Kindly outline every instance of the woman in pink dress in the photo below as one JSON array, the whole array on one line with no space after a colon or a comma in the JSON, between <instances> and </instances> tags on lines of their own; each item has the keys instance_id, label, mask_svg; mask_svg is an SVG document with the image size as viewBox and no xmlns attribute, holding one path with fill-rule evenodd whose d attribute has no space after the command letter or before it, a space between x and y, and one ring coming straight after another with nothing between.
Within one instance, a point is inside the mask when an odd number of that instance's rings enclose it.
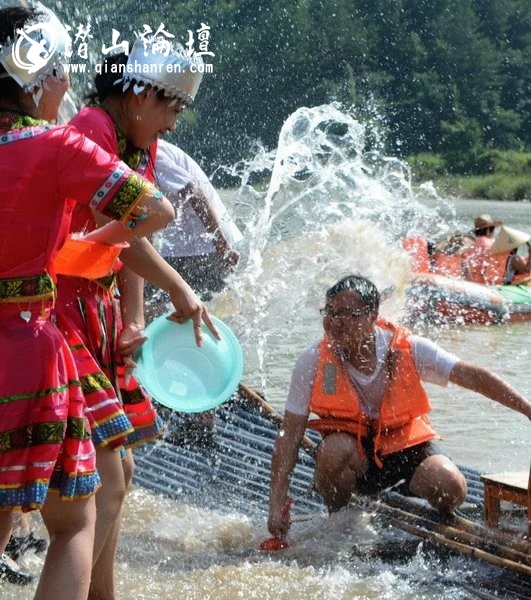
<instances>
[{"instance_id":1,"label":"woman in pink dress","mask_svg":"<svg viewBox=\"0 0 531 600\"><path fill-rule=\"evenodd\" d=\"M177 322L193 319L197 342L200 343L202 320L217 334L204 306L184 280L158 255L147 239L136 240L120 256L122 263L111 276L99 281L70 277L59 277L58 310L67 317L66 322L76 326L77 331L121 397L126 412L134 429L125 442L126 455L122 460L112 449L112 445L96 444L98 470L104 486L97 498L97 515L93 574L89 598L101 600L114 600L114 566L122 504L133 470L131 447L160 435L159 419L150 401L130 373L133 351L144 341L143 288L144 277L169 293L175 309L174 317ZM158 137L174 129L177 118L186 105L192 101L201 81L197 59L190 59L182 47L173 47L167 55L157 51L156 41L135 42L129 55L121 54L108 57L99 70L100 74L95 78L96 92L92 95L93 105L83 109L72 119L71 124L107 151L120 158L134 170L152 181L155 177L154 162ZM71 231L92 231L105 222L85 206L77 206L73 213ZM135 79L135 68L150 67L141 71L143 80Z\"/></svg>"},{"instance_id":2,"label":"woman in pink dress","mask_svg":"<svg viewBox=\"0 0 531 600\"><path fill-rule=\"evenodd\" d=\"M153 185L70 126L54 127L46 122L54 119L70 81L63 67L69 52L69 35L52 12L39 5L35 8L11 7L0 10L0 398L0 552L4 549L11 531L14 510L40 510L50 536L50 544L36 594L38 599L85 600L89 589L95 517L95 492L100 486L83 387L83 374L92 366L84 362L88 355L75 355L52 319L56 291L53 261L65 238L74 201L87 206L115 221L86 238L95 242L116 243L151 234L174 218L173 208ZM56 50L44 61L29 65L14 61L17 52L29 62L35 45L50 47L57 42ZM121 410L111 389L105 384L90 390L109 406L108 419ZM128 423L116 421L118 438L126 436Z\"/></svg>"}]
</instances>

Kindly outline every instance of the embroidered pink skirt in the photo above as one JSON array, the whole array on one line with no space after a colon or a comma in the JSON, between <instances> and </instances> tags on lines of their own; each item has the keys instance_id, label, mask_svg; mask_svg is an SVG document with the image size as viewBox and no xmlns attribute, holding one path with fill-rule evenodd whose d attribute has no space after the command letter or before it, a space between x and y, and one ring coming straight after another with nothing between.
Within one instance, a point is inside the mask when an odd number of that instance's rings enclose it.
<instances>
[{"instance_id":1,"label":"embroidered pink skirt","mask_svg":"<svg viewBox=\"0 0 531 600\"><path fill-rule=\"evenodd\" d=\"M132 427L123 443L124 447L133 447L161 436L162 424L149 397L132 376L126 385L124 378L124 367L116 351L116 340L121 327L119 300L115 296L111 286L107 287L100 283L81 278L59 276L58 284L58 294L57 309L59 314L64 316L79 335L100 368L111 383L121 402L121 406ZM96 445L100 443L97 438Z\"/></svg>"},{"instance_id":2,"label":"embroidered pink skirt","mask_svg":"<svg viewBox=\"0 0 531 600\"><path fill-rule=\"evenodd\" d=\"M20 508L25 511L40 508L44 503L49 489L57 490L63 500L72 500L92 495L100 485L95 463L95 451L85 410L86 405L75 360L64 337L50 319L50 302L41 301L22 305L14 302L0 304L0 508Z\"/></svg>"}]
</instances>

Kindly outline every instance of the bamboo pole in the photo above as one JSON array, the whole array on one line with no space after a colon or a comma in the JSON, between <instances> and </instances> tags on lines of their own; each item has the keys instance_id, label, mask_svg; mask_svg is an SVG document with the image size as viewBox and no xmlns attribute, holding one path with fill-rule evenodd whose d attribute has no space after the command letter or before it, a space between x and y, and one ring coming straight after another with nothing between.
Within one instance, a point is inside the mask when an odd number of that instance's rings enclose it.
<instances>
[{"instance_id":1,"label":"bamboo pole","mask_svg":"<svg viewBox=\"0 0 531 600\"><path fill-rule=\"evenodd\" d=\"M266 418L280 427L283 422L283 416L281 415L266 401L255 391L245 385L240 383L237 390L239 395L253 405L259 408ZM308 453L313 456L317 445L307 436L303 436L301 443L301 447Z\"/></svg>"},{"instance_id":2,"label":"bamboo pole","mask_svg":"<svg viewBox=\"0 0 531 600\"><path fill-rule=\"evenodd\" d=\"M483 539L489 540L493 543L503 546L511 547L524 555L526 559L531 561L531 540L522 539L519 535L512 533L508 533L487 527L481 523L469 520L462 516L453 513L450 518L451 522L447 524ZM408 499L397 494L388 494L383 501L388 505L406 509L425 516L433 520L441 519L440 514L430 507L413 507L411 503Z\"/></svg>"},{"instance_id":3,"label":"bamboo pole","mask_svg":"<svg viewBox=\"0 0 531 600\"><path fill-rule=\"evenodd\" d=\"M427 517L405 511L399 508L393 507L383 503L374 502L375 510L380 512L391 518L393 521L402 522L413 527L419 528L433 533L442 536L451 542L455 542L467 545L491 554L494 553L504 559L517 564L521 564L531 569L531 560L529 556L520 552L510 545L502 545L494 542L490 539L478 536L466 531L463 531L450 525L444 524L434 518L431 519Z\"/></svg>"},{"instance_id":4,"label":"bamboo pole","mask_svg":"<svg viewBox=\"0 0 531 600\"><path fill-rule=\"evenodd\" d=\"M525 575L531 578L531 567L493 554L491 553L448 538L439 533L428 531L420 527L393 518L389 521L397 527L405 531L447 547L456 551L461 554L483 560L499 567L507 568Z\"/></svg>"}]
</instances>

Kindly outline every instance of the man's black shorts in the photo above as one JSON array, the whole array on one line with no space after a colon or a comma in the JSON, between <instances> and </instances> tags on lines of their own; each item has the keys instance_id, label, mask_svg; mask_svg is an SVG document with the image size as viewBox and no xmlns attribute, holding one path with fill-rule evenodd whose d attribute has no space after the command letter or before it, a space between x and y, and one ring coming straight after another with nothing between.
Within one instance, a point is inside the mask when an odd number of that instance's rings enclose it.
<instances>
[{"instance_id":1,"label":"man's black shorts","mask_svg":"<svg viewBox=\"0 0 531 600\"><path fill-rule=\"evenodd\" d=\"M358 479L355 492L364 495L372 495L389 488L405 495L410 495L409 488L409 483L418 466L428 457L434 455L445 455L434 442L425 442L402 451L381 457L383 467L379 468L374 461L372 448L370 443L364 443L364 448L369 464L368 470L364 476Z\"/></svg>"}]
</instances>

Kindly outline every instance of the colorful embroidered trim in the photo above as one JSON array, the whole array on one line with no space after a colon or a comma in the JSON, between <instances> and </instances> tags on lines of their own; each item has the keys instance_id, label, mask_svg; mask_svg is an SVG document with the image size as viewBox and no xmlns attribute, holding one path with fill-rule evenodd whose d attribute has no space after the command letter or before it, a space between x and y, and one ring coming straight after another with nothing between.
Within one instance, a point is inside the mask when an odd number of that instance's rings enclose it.
<instances>
[{"instance_id":1,"label":"colorful embroidered trim","mask_svg":"<svg viewBox=\"0 0 531 600\"><path fill-rule=\"evenodd\" d=\"M87 425L87 421L85 417L68 417L67 422L66 433L67 437L79 440L86 440L91 438L91 434L90 429Z\"/></svg>"},{"instance_id":2,"label":"colorful embroidered trim","mask_svg":"<svg viewBox=\"0 0 531 600\"><path fill-rule=\"evenodd\" d=\"M31 128L19 129L6 133L0 135L0 144L5 144L9 143L14 142L21 139L26 139L36 137L47 131L52 128L51 124L46 126Z\"/></svg>"},{"instance_id":3,"label":"colorful embroidered trim","mask_svg":"<svg viewBox=\"0 0 531 600\"><path fill-rule=\"evenodd\" d=\"M0 111L0 129L9 129L7 130L19 129L29 127L35 127L49 124L46 120L33 118L28 115L11 111Z\"/></svg>"},{"instance_id":4,"label":"colorful embroidered trim","mask_svg":"<svg viewBox=\"0 0 531 600\"><path fill-rule=\"evenodd\" d=\"M27 115L11 112L4 112L0 111L0 130L4 131L9 130L7 132L0 134L0 144L7 144L21 139L25 139L35 137L47 131L53 127L44 120L31 118Z\"/></svg>"},{"instance_id":5,"label":"colorful embroidered trim","mask_svg":"<svg viewBox=\"0 0 531 600\"><path fill-rule=\"evenodd\" d=\"M43 272L42 274L24 277L4 278L0 278L0 302L30 302L45 299L54 299L56 288L54 283L49 274Z\"/></svg>"},{"instance_id":6,"label":"colorful embroidered trim","mask_svg":"<svg viewBox=\"0 0 531 600\"><path fill-rule=\"evenodd\" d=\"M143 150L132 146L127 140L125 136L113 121L117 138L118 152L119 158L129 166L133 170L142 175L146 173L149 165L151 157L149 149Z\"/></svg>"},{"instance_id":7,"label":"colorful embroidered trim","mask_svg":"<svg viewBox=\"0 0 531 600\"><path fill-rule=\"evenodd\" d=\"M109 217L118 220L125 221L135 210L137 204L141 201L147 190L151 187L141 176L136 173L132 173L122 186L120 190L111 200L104 210L104 214Z\"/></svg>"},{"instance_id":8,"label":"colorful embroidered trim","mask_svg":"<svg viewBox=\"0 0 531 600\"><path fill-rule=\"evenodd\" d=\"M94 471L80 472L75 475L66 476L62 471L54 471L48 486L48 481L44 480L36 481L23 487L9 488L0 488L0 506L6 506L12 508L24 508L39 509L44 503L48 493L48 489L55 489L59 491L61 499L65 501L84 498L91 496L100 488L101 482L98 474Z\"/></svg>"},{"instance_id":9,"label":"colorful embroidered trim","mask_svg":"<svg viewBox=\"0 0 531 600\"><path fill-rule=\"evenodd\" d=\"M134 173L125 165L119 165L111 174L96 192L90 202L90 207L94 209L100 210L99 207L107 197L111 196L116 193L116 187L124 185L123 178L128 178ZM113 206L114 198L106 208L106 211ZM120 202L116 209L119 210ZM116 212L111 208L111 213ZM119 213L118 218L122 215ZM120 190L118 194L122 191Z\"/></svg>"},{"instance_id":10,"label":"colorful embroidered trim","mask_svg":"<svg viewBox=\"0 0 531 600\"><path fill-rule=\"evenodd\" d=\"M92 280L107 291L110 292L116 287L117 283L117 278L115 273L110 274L104 277Z\"/></svg>"},{"instance_id":11,"label":"colorful embroidered trim","mask_svg":"<svg viewBox=\"0 0 531 600\"><path fill-rule=\"evenodd\" d=\"M62 386L41 390L37 392L33 393L24 393L1 397L0 398L0 404L5 403L12 402L10 401L27 400L37 398L45 397L52 394L56 394L65 392L68 388L68 385L62 385Z\"/></svg>"},{"instance_id":12,"label":"colorful embroidered trim","mask_svg":"<svg viewBox=\"0 0 531 600\"><path fill-rule=\"evenodd\" d=\"M0 453L4 453L29 447L44 444L61 444L64 438L65 423L60 421L45 423L39 423L7 431L0 432Z\"/></svg>"}]
</instances>

